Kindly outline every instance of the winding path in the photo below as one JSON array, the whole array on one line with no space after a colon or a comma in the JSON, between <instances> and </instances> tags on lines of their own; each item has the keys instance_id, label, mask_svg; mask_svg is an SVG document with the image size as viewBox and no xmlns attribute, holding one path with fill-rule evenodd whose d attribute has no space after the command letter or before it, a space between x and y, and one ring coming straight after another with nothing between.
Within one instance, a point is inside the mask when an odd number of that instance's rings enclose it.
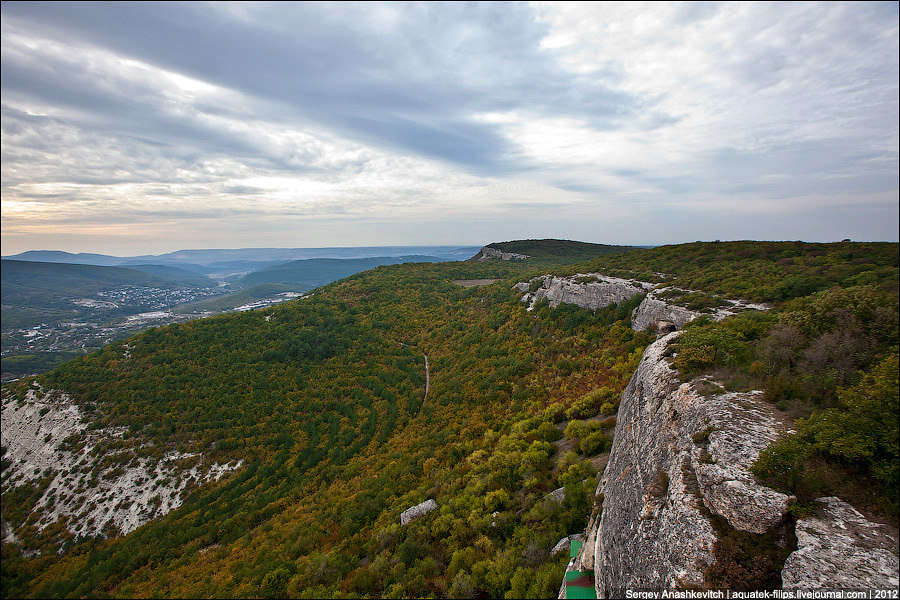
<instances>
[{"instance_id":1,"label":"winding path","mask_svg":"<svg viewBox=\"0 0 900 600\"><path fill-rule=\"evenodd\" d=\"M425 360L426 378L426 385L425 394L423 398L423 404L428 395L430 387L430 374L429 363L427 355L423 351L423 356Z\"/></svg>"},{"instance_id":2,"label":"winding path","mask_svg":"<svg viewBox=\"0 0 900 600\"><path fill-rule=\"evenodd\" d=\"M430 388L430 371L429 362L427 354L423 352L423 356L425 361L426 379L425 392L422 403L417 411L416 416L418 416L421 411L421 408L427 398ZM396 342L402 346L408 346L408 344L401 342Z\"/></svg>"}]
</instances>

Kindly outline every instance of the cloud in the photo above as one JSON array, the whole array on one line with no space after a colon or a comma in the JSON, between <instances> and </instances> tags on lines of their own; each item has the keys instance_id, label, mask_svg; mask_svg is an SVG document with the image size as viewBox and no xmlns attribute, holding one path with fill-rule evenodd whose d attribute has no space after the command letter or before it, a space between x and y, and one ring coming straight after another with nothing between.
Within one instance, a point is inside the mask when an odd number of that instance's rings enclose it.
<instances>
[{"instance_id":1,"label":"cloud","mask_svg":"<svg viewBox=\"0 0 900 600\"><path fill-rule=\"evenodd\" d=\"M89 40L124 62L135 61L252 97L280 103L288 116L322 123L344 135L401 151L430 156L478 169L502 169L506 141L489 125L470 117L478 112L528 103L534 112L590 115L593 120L614 120L629 112L632 99L596 78L585 80L557 69L555 61L537 48L544 31L525 6L493 5L355 5L310 3L233 8L191 4L166 5L130 3L113 10L103 5L19 5L6 8L14 27L27 30L27 37L52 36L80 45ZM110 82L116 77L102 60L85 60L86 51L74 52L66 50L68 77L59 77L63 68L44 69L42 78L27 64L17 70L16 55L10 55L4 77L34 95L45 92L78 108L96 102L112 115L127 116L132 105L114 100L147 97L151 105L156 94L140 85L106 87L71 85L79 75L78 63L87 65L82 80ZM53 46L45 38L39 47Z\"/></svg>"},{"instance_id":2,"label":"cloud","mask_svg":"<svg viewBox=\"0 0 900 600\"><path fill-rule=\"evenodd\" d=\"M898 170L898 11L895 3L626 3L362 3L4 3L2 9L2 176L4 249L34 227L71 231L104 223L160 230L200 220L264 233L278 224L331 235L353 219L358 240L366 222L383 231L420 231L410 244L450 234L444 224L479 221L500 228L532 231L543 223L578 238L599 211L632 243L651 242L678 227L686 239L725 238L717 215L760 214L744 237L769 237L771 219L785 206L795 207L799 220L827 229L815 206L871 207L859 211L853 238L897 239L898 219L883 218L896 206ZM459 242L479 243L473 227L458 226ZM609 233L595 227L589 239L602 242Z\"/></svg>"}]
</instances>

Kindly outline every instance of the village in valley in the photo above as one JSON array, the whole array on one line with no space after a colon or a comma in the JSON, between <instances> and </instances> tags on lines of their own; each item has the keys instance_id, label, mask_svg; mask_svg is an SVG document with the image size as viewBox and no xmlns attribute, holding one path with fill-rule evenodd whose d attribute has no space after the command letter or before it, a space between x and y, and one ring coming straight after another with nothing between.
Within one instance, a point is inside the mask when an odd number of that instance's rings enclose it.
<instances>
[{"instance_id":1,"label":"village in valley","mask_svg":"<svg viewBox=\"0 0 900 600\"><path fill-rule=\"evenodd\" d=\"M49 319L32 325L4 327L2 333L2 357L36 353L90 352L118 339L123 339L141 330L211 316L225 312L239 312L263 308L305 295L297 292L282 292L231 308L218 308L190 309L187 305L220 296L224 293L221 287L171 289L128 285L112 290L99 291L92 297L71 298L72 320Z\"/></svg>"}]
</instances>

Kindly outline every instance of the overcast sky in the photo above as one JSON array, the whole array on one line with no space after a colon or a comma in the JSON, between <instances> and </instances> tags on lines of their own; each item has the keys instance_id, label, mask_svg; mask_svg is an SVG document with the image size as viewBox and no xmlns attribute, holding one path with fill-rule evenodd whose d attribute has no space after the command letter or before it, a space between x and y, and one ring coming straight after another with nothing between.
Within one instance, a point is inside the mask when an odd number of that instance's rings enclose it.
<instances>
[{"instance_id":1,"label":"overcast sky","mask_svg":"<svg viewBox=\"0 0 900 600\"><path fill-rule=\"evenodd\" d=\"M514 239L554 237L615 244L656 244L718 239L898 240L898 3L587 3L482 4L298 3L2 3L2 254L43 248L130 255L188 248L295 247L420 244L474 244Z\"/></svg>"}]
</instances>

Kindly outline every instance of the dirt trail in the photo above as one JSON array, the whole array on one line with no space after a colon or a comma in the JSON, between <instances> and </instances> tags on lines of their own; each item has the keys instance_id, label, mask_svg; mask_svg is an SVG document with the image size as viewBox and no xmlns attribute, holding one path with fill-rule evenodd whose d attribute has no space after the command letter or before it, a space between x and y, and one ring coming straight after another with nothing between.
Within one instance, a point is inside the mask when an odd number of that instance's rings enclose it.
<instances>
[{"instance_id":1,"label":"dirt trail","mask_svg":"<svg viewBox=\"0 0 900 600\"><path fill-rule=\"evenodd\" d=\"M423 351L423 356L425 360L426 378L426 385L425 394L423 398L423 403L427 398L430 387L430 372L428 359L427 355Z\"/></svg>"},{"instance_id":2,"label":"dirt trail","mask_svg":"<svg viewBox=\"0 0 900 600\"><path fill-rule=\"evenodd\" d=\"M429 362L427 354L423 352L423 355L425 363L426 378L425 391L423 398L422 403L416 413L417 417L421 411L422 406L427 399L430 388L430 371ZM401 342L396 342L399 344L406 347L408 344Z\"/></svg>"}]
</instances>

